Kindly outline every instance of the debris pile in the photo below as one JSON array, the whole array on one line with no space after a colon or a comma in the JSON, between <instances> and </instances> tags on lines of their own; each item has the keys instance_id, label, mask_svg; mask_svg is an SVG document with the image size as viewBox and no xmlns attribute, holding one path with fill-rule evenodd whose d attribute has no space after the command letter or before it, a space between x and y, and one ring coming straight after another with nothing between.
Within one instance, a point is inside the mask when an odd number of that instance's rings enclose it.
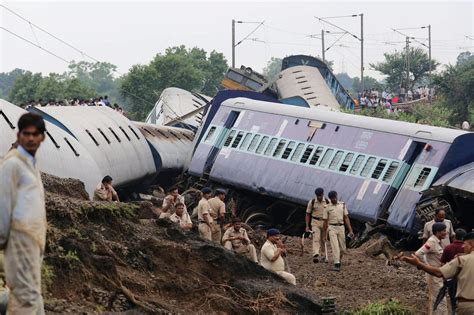
<instances>
[{"instance_id":1,"label":"debris pile","mask_svg":"<svg viewBox=\"0 0 474 315\"><path fill-rule=\"evenodd\" d=\"M193 232L184 232L169 221L153 219L154 211L150 203L113 203L88 201L81 182L44 175L48 221L48 232L43 281L48 291L44 294L46 310L50 312L93 312L133 310L150 313L169 312L196 313L223 312L231 314L250 312L294 312L318 313L320 309L314 290L306 290L289 285L279 277L246 259L211 243L202 240Z\"/></svg>"}]
</instances>

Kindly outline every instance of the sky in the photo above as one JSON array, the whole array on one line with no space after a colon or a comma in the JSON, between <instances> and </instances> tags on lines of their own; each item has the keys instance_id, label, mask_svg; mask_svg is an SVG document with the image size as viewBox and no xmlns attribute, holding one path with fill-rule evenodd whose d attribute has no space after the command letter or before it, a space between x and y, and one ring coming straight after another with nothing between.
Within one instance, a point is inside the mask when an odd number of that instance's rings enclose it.
<instances>
[{"instance_id":1,"label":"sky","mask_svg":"<svg viewBox=\"0 0 474 315\"><path fill-rule=\"evenodd\" d=\"M320 36L321 28L331 32L325 35L326 59L333 61L335 73L346 72L351 76L360 76L360 41L349 34L344 35L339 41L332 45L341 35L339 29L320 21L315 17L337 17L326 20L360 37L361 19L350 15L363 13L365 74L380 79L380 74L370 68L370 63L382 61L384 53L404 49L405 37L391 29L412 28L400 32L415 38L409 45L426 49L422 44L428 45L428 30L420 27L430 24L432 29L432 58L444 64L455 64L458 53L468 50L474 53L474 41L465 36L474 37L474 1L332 1L328 2L318 1L303 2L291 1L222 1L215 2L193 1L144 1L64 1L59 2L41 1L10 1L0 0L0 4L26 18L28 23L0 5L0 72L6 72L19 68L44 73L67 71L67 61L92 61L88 56L117 65L119 73L126 73L131 66L137 64L147 64L158 53L163 53L167 47L181 45L222 52L231 65L231 19L247 22L265 22L259 28L236 48L236 66L246 65L260 72L271 57L283 57L294 54L305 54L321 56L321 40L310 35ZM236 26L236 42L240 41L260 24L239 22ZM6 29L54 53L57 58L9 33ZM33 23L76 48L71 48L33 26L29 22Z\"/></svg>"}]
</instances>

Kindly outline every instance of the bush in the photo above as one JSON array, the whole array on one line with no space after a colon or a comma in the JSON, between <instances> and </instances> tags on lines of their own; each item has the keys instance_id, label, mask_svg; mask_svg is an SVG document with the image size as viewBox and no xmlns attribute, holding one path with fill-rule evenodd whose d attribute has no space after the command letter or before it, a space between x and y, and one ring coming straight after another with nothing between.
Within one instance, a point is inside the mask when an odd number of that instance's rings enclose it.
<instances>
[{"instance_id":1,"label":"bush","mask_svg":"<svg viewBox=\"0 0 474 315\"><path fill-rule=\"evenodd\" d=\"M382 301L370 303L355 310L349 311L342 313L345 315L410 315L415 314L414 310L411 308L402 304L402 303L397 300L390 300L386 301Z\"/></svg>"}]
</instances>

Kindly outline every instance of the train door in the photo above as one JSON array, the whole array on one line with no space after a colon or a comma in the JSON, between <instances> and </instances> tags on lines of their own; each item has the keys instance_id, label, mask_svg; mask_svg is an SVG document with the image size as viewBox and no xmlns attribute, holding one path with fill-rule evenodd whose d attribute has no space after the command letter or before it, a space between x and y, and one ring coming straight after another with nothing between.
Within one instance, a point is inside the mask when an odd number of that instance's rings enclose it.
<instances>
[{"instance_id":1,"label":"train door","mask_svg":"<svg viewBox=\"0 0 474 315\"><path fill-rule=\"evenodd\" d=\"M414 217L415 205L421 199L420 190L430 178L432 179L431 169L417 164L418 160L425 154L429 154L424 149L426 143L418 142L414 142L415 147L412 156L406 161L408 171L404 174L403 181L400 177L400 185L397 192L388 209L388 218L387 222L391 225L399 228L408 232L412 231L414 224Z\"/></svg>"},{"instance_id":2,"label":"train door","mask_svg":"<svg viewBox=\"0 0 474 315\"><path fill-rule=\"evenodd\" d=\"M406 185L406 181L409 177L409 174L413 172L413 166L416 162L420 155L426 143L412 141L410 144L406 154L403 158L403 163L400 167L400 169L394 179L392 185L387 192L383 199L381 204L381 208L383 212L382 218L386 219L387 218L393 204L394 199L396 198L399 193L400 189Z\"/></svg>"},{"instance_id":3,"label":"train door","mask_svg":"<svg viewBox=\"0 0 474 315\"><path fill-rule=\"evenodd\" d=\"M227 118L225 123L218 136L217 135L217 140L208 155L206 161L204 168L204 174L209 174L215 161L218 154L224 144L226 138L232 128L236 122L238 117L239 117L240 113L239 111L231 111Z\"/></svg>"}]
</instances>

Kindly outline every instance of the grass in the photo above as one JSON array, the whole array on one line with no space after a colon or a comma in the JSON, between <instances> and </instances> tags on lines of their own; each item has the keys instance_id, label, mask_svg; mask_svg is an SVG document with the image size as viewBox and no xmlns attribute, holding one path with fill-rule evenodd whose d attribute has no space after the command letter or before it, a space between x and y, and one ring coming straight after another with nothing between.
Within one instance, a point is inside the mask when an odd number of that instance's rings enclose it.
<instances>
[{"instance_id":1,"label":"grass","mask_svg":"<svg viewBox=\"0 0 474 315\"><path fill-rule=\"evenodd\" d=\"M403 304L397 300L389 300L385 301L370 303L359 308L355 310L348 311L341 313L344 315L410 315L415 314L413 309Z\"/></svg>"},{"instance_id":2,"label":"grass","mask_svg":"<svg viewBox=\"0 0 474 315\"><path fill-rule=\"evenodd\" d=\"M42 292L47 292L53 283L54 277L53 267L49 266L44 260L43 263L41 267L41 278Z\"/></svg>"}]
</instances>

